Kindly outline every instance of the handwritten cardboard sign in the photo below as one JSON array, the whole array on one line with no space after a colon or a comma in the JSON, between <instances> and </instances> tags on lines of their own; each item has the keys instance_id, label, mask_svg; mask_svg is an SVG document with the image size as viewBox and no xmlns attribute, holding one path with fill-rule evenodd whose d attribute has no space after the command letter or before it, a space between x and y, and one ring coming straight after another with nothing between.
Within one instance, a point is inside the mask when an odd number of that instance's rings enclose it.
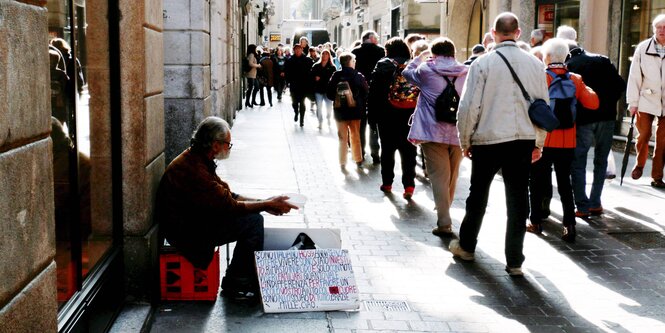
<instances>
[{"instance_id":1,"label":"handwritten cardboard sign","mask_svg":"<svg viewBox=\"0 0 665 333\"><path fill-rule=\"evenodd\" d=\"M359 309L359 293L354 276L351 261L347 250L337 249L318 249L316 250L286 251L261 251L255 252L256 265L260 284L262 302L265 313L278 312L300 312Z\"/></svg>"}]
</instances>

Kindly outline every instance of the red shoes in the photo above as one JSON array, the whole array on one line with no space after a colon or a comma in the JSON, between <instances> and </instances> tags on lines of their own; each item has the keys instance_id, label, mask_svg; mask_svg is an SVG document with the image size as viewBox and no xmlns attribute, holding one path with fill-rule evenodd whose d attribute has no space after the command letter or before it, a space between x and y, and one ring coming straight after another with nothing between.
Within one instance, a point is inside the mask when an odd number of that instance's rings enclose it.
<instances>
[{"instance_id":1,"label":"red shoes","mask_svg":"<svg viewBox=\"0 0 665 333\"><path fill-rule=\"evenodd\" d=\"M392 190L392 186L390 185L381 185L380 188L380 190L386 193L390 193Z\"/></svg>"},{"instance_id":2,"label":"red shoes","mask_svg":"<svg viewBox=\"0 0 665 333\"><path fill-rule=\"evenodd\" d=\"M632 179L638 180L637 179L641 178L641 177L643 173L643 167L635 166L632 171L631 174Z\"/></svg>"},{"instance_id":3,"label":"red shoes","mask_svg":"<svg viewBox=\"0 0 665 333\"><path fill-rule=\"evenodd\" d=\"M411 186L412 187L406 187L404 193L403 192L403 197L408 200L410 200L412 198L415 188Z\"/></svg>"}]
</instances>

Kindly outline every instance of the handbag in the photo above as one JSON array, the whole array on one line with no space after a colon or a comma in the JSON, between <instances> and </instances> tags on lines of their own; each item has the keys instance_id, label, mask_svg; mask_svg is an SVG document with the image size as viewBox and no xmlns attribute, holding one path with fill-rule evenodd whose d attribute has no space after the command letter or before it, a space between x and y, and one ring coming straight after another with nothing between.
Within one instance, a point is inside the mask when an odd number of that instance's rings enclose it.
<instances>
[{"instance_id":1,"label":"handbag","mask_svg":"<svg viewBox=\"0 0 665 333\"><path fill-rule=\"evenodd\" d=\"M531 122L535 125L549 132L555 129L559 126L559 121L552 111L549 105L542 99L538 99L532 100L512 67L504 55L497 51L495 51L507 65L515 81L521 90L525 99L530 102L528 112Z\"/></svg>"}]
</instances>

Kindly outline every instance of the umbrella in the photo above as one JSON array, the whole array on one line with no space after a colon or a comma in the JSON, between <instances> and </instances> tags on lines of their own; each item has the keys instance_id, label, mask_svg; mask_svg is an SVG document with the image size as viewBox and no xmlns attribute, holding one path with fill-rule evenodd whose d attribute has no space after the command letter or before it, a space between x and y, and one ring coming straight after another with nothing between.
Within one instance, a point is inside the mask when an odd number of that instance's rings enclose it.
<instances>
[{"instance_id":1,"label":"umbrella","mask_svg":"<svg viewBox=\"0 0 665 333\"><path fill-rule=\"evenodd\" d=\"M624 176L627 168L629 156L630 156L630 152L632 147L632 143L634 127L635 114L633 114L631 120L630 126L626 139L627 139L622 162L621 173L620 185L622 185Z\"/></svg>"}]
</instances>

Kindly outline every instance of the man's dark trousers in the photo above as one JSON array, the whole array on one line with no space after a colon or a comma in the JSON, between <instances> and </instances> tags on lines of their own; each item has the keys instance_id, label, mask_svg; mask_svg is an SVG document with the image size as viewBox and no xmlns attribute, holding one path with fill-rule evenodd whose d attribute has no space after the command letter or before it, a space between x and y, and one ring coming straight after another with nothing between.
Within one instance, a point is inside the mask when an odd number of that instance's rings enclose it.
<instances>
[{"instance_id":1,"label":"man's dark trousers","mask_svg":"<svg viewBox=\"0 0 665 333\"><path fill-rule=\"evenodd\" d=\"M219 246L233 242L236 242L236 244L231 262L226 272L226 277L231 278L237 278L250 279L252 283L257 283L256 278L256 272L254 264L254 251L259 251L263 250L264 234L264 229L263 216L257 213L253 213L220 222L216 226L215 234L216 236L216 245Z\"/></svg>"},{"instance_id":2,"label":"man's dark trousers","mask_svg":"<svg viewBox=\"0 0 665 333\"><path fill-rule=\"evenodd\" d=\"M378 128L377 124L368 123L367 116L365 116L361 119L360 130L360 134L362 154L364 159L365 154L366 140L366 128L369 127L369 143L371 156L376 164L380 158L380 148Z\"/></svg>"},{"instance_id":3,"label":"man's dark trousers","mask_svg":"<svg viewBox=\"0 0 665 333\"><path fill-rule=\"evenodd\" d=\"M501 169L504 182L507 212L507 226L505 238L505 254L508 267L521 267L524 260L523 245L529 208L528 186L532 152L536 143L532 140L520 140L490 145L472 145L472 165L470 193L466 201L466 213L461 226L459 235L461 248L469 252L474 252L477 244L477 238L485 213L492 181L496 173Z\"/></svg>"},{"instance_id":4,"label":"man's dark trousers","mask_svg":"<svg viewBox=\"0 0 665 333\"><path fill-rule=\"evenodd\" d=\"M305 104L305 100L306 94L303 92L299 92L291 90L292 106L294 110L295 114L294 120L300 119L300 124L304 124L304 116L306 109Z\"/></svg>"}]
</instances>

